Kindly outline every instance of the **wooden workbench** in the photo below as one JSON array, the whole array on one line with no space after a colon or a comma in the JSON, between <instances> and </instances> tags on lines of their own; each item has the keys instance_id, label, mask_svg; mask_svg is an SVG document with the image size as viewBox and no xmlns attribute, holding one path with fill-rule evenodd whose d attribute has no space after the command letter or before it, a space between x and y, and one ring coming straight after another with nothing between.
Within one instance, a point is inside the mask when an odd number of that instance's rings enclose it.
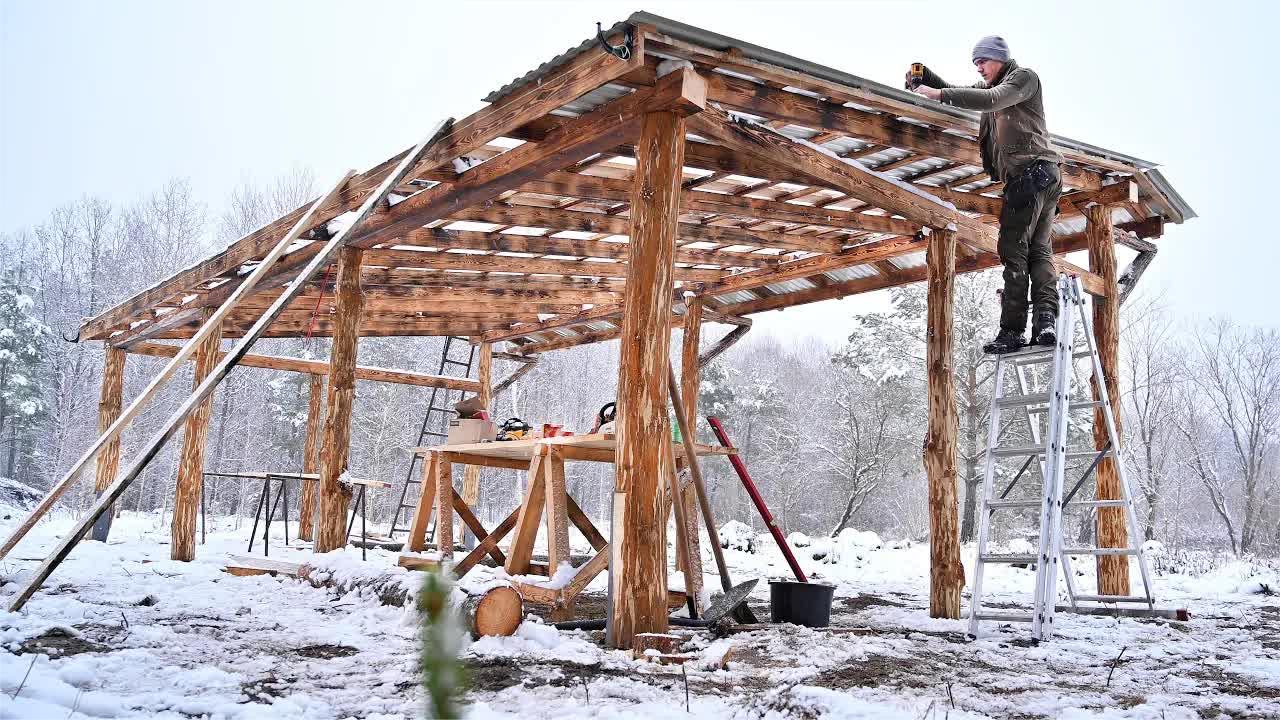
<instances>
[{"instance_id":1,"label":"wooden workbench","mask_svg":"<svg viewBox=\"0 0 1280 720\"><path fill-rule=\"evenodd\" d=\"M459 578L488 555L511 575L545 574L553 577L562 563L570 563L568 524L572 521L592 546L594 555L577 567L568 582L556 587L543 584L515 582L525 600L553 606L555 617L572 616L574 599L609 564L609 543L566 491L564 463L570 461L614 463L616 444L613 434L592 434L415 448L414 452L424 457L421 492L400 564L409 567L422 567L422 558L413 554L425 550L425 534L433 511L437 516L435 535L441 562L453 558L453 516L455 511L477 538L477 546L452 568ZM453 488L452 465L468 465L529 471L528 487L520 505L491 532L486 530L476 517L473 510ZM548 561L544 567L530 563L538 527L545 515L548 541ZM728 455L737 451L717 446L696 445L696 455ZM686 457L682 444L672 443L672 455L679 461ZM496 545L510 533L513 537L505 554ZM694 572L701 572L701 558L690 558Z\"/></svg>"}]
</instances>

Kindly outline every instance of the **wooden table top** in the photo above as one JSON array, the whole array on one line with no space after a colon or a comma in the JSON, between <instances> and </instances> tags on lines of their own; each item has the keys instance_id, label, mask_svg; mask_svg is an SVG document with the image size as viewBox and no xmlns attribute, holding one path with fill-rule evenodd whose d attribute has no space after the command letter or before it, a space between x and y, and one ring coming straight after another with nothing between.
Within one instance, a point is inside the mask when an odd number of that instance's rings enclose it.
<instances>
[{"instance_id":1,"label":"wooden table top","mask_svg":"<svg viewBox=\"0 0 1280 720\"><path fill-rule=\"evenodd\" d=\"M591 434L490 442L435 446L414 448L414 452L422 456L432 452L445 452L514 460L531 460L541 446L551 446L605 450L616 450L616 440L614 434L596 433ZM710 445L698 444L694 447L697 456L736 454L736 449ZM684 457L683 444L672 442L676 457Z\"/></svg>"},{"instance_id":2,"label":"wooden table top","mask_svg":"<svg viewBox=\"0 0 1280 720\"><path fill-rule=\"evenodd\" d=\"M207 472L203 474L209 476L234 477L258 480L284 480L299 479L310 482L317 482L321 479L319 474L311 473L269 472L247 471L243 472ZM392 483L384 481L348 477L345 482L351 485L379 488L391 487Z\"/></svg>"}]
</instances>

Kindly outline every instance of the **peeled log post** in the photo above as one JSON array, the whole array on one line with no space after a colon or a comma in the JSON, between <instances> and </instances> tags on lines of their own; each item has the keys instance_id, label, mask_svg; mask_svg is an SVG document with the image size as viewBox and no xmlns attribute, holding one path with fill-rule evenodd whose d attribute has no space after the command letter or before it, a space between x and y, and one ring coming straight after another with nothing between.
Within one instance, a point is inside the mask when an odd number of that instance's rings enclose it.
<instances>
[{"instance_id":1,"label":"peeled log post","mask_svg":"<svg viewBox=\"0 0 1280 720\"><path fill-rule=\"evenodd\" d=\"M1118 438L1122 434L1120 414L1120 395L1118 383L1119 359L1119 292L1111 212L1105 205L1092 205L1085 209L1086 231L1089 247L1089 268L1101 278L1106 290L1106 297L1092 297L1094 332L1101 366L1105 376ZM1128 556L1098 556L1097 563L1099 593L1106 595L1128 595L1130 587ZM1128 540L1124 510L1118 507L1097 509L1098 547L1128 547ZM1120 481L1114 459L1108 456L1099 463L1096 473L1096 498L1102 500L1122 498ZM1094 417L1094 446L1100 450L1107 445L1108 435L1102 410L1097 408ZM1097 378L1093 378L1095 401L1098 397Z\"/></svg>"},{"instance_id":2,"label":"peeled log post","mask_svg":"<svg viewBox=\"0 0 1280 720\"><path fill-rule=\"evenodd\" d=\"M320 466L319 450L323 427L323 406L325 385L324 376L310 375L308 415L303 453L303 474L317 474ZM302 540L313 540L316 503L316 491L318 483L304 480L301 484L300 517L298 536Z\"/></svg>"},{"instance_id":3,"label":"peeled log post","mask_svg":"<svg viewBox=\"0 0 1280 720\"><path fill-rule=\"evenodd\" d=\"M956 483L958 416L955 396L952 341L953 319L953 294L956 242L954 230L932 231L926 255L927 273L927 351L928 423L923 458L928 480L931 562L930 617L959 619L964 576L960 553Z\"/></svg>"},{"instance_id":4,"label":"peeled log post","mask_svg":"<svg viewBox=\"0 0 1280 720\"><path fill-rule=\"evenodd\" d=\"M670 446L667 409L670 336L670 299L685 138L685 119L670 111L645 114L636 154L632 204L627 293L624 301L620 339L615 492L613 500L608 639L613 647L629 649L637 633L662 633L668 629L665 519L661 488L664 446Z\"/></svg>"},{"instance_id":5,"label":"peeled log post","mask_svg":"<svg viewBox=\"0 0 1280 720\"><path fill-rule=\"evenodd\" d=\"M100 397L98 427L100 433L105 433L120 415L122 407L124 369L126 365L127 353L108 344L105 348L105 360ZM120 455L120 438L117 436L104 445L96 461L95 491L99 495L112 483L118 470ZM94 540L106 543L115 507L105 512L93 528L92 535Z\"/></svg>"},{"instance_id":6,"label":"peeled log post","mask_svg":"<svg viewBox=\"0 0 1280 720\"><path fill-rule=\"evenodd\" d=\"M700 367L699 356L704 300L700 298L689 298L686 302L687 307L682 342L681 367L681 405L695 441L698 418L698 398L700 390ZM688 544L687 548L677 548L679 567L685 575L686 591L696 599L700 597L703 584L701 557L699 514L697 510L696 488L691 482L683 493L684 516L686 525L685 537ZM703 608L697 607L699 614Z\"/></svg>"},{"instance_id":7,"label":"peeled log post","mask_svg":"<svg viewBox=\"0 0 1280 720\"><path fill-rule=\"evenodd\" d=\"M485 410L491 410L492 400L492 364L493 356L492 343L482 342L476 348L478 364L477 371L477 380L480 386L479 399ZM469 506L474 506L478 500L481 467L477 465L465 465L462 491L462 499Z\"/></svg>"},{"instance_id":8,"label":"peeled log post","mask_svg":"<svg viewBox=\"0 0 1280 720\"><path fill-rule=\"evenodd\" d=\"M205 447L214 394L210 393L187 417L176 482L174 506L171 528L171 559L177 561L192 561L195 556L195 537L196 519L201 500ZM196 350L193 387L197 388L216 366L221 338L221 327L215 327ZM214 312L210 309L203 313L202 322L207 321Z\"/></svg>"},{"instance_id":9,"label":"peeled log post","mask_svg":"<svg viewBox=\"0 0 1280 720\"><path fill-rule=\"evenodd\" d=\"M331 367L320 476L320 515L314 546L315 552L321 553L345 547L346 542L346 517L352 493L351 488L339 481L347 469L359 331L359 323L363 302L360 278L363 251L345 246L340 252L335 289L336 320L331 349Z\"/></svg>"}]
</instances>

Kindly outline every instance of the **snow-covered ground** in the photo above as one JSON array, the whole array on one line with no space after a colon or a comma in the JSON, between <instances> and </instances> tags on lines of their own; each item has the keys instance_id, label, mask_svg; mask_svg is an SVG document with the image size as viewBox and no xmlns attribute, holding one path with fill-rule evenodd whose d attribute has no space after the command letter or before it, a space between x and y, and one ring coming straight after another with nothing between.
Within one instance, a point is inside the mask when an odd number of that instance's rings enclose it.
<instances>
[{"instance_id":1,"label":"snow-covered ground","mask_svg":"<svg viewBox=\"0 0 1280 720\"><path fill-rule=\"evenodd\" d=\"M558 631L530 617L513 638L483 638L465 651L472 691L466 698L469 718L792 718L1280 718L1280 597L1261 592L1280 589L1275 573L1237 562L1204 576L1164 575L1155 580L1160 606L1189 608L1191 622L1060 615L1055 641L1033 646L1026 626L988 627L977 642L964 641L964 622L927 618L927 546L884 543L863 532L835 544L793 536L806 572L837 585L833 625L870 628L865 634L838 634L788 627L716 638L695 630L685 651L717 658L726 643L732 646L727 670L699 661L681 668L641 662L598 645L598 633ZM22 612L0 617L0 718L158 717L407 718L422 716L415 666L416 629L411 611L353 594L339 597L295 579L229 576L221 570L228 554L243 554L249 526L212 532L193 564L168 561L168 532L155 517L126 515L117 521L110 544L82 543ZM0 603L7 601L71 518L61 517L43 524L0 565ZM755 542L756 552L726 551L735 579L783 577L787 566L771 543ZM1023 603L1034 573L1010 567L987 575L992 603ZM378 574L394 564L394 553L371 550L367 566L360 566L358 550L329 563L347 572ZM579 605L585 613L602 607L603 575ZM768 587L763 582L751 600L756 614L767 618ZM307 560L311 553L273 546L272 559ZM11 512L0 526L5 535L23 516ZM705 584L718 587L718 577L709 573ZM811 559L825 553L834 563Z\"/></svg>"}]
</instances>

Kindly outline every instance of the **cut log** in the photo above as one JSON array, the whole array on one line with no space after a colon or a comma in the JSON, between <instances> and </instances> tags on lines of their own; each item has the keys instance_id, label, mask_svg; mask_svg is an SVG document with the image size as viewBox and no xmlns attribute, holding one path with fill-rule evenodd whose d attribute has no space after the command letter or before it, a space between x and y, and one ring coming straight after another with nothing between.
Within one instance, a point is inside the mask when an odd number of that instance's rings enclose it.
<instances>
[{"instance_id":1,"label":"cut log","mask_svg":"<svg viewBox=\"0 0 1280 720\"><path fill-rule=\"evenodd\" d=\"M637 633L634 638L634 653L637 657L644 655L645 651L654 650L661 654L670 654L677 653L686 638L679 635L664 633Z\"/></svg>"},{"instance_id":2,"label":"cut log","mask_svg":"<svg viewBox=\"0 0 1280 720\"><path fill-rule=\"evenodd\" d=\"M483 636L509 636L514 634L523 618L523 603L520 595L512 586L499 586L488 589L481 593L469 594L462 606L462 614L468 630L475 640Z\"/></svg>"}]
</instances>

